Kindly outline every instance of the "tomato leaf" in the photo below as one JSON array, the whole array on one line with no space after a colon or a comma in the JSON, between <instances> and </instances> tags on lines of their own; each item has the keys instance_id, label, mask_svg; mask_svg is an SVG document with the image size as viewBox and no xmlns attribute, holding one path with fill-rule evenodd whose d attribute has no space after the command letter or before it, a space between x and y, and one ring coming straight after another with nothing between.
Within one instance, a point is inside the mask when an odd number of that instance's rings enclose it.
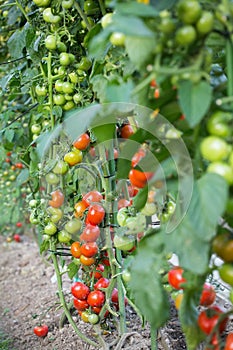
<instances>
[{"instance_id":1,"label":"tomato leaf","mask_svg":"<svg viewBox=\"0 0 233 350\"><path fill-rule=\"evenodd\" d=\"M29 177L29 171L26 167L24 170L23 168L17 177L16 180L17 186L21 186L24 183L28 181Z\"/></svg>"},{"instance_id":2,"label":"tomato leaf","mask_svg":"<svg viewBox=\"0 0 233 350\"><path fill-rule=\"evenodd\" d=\"M74 262L71 262L68 266L68 275L70 279L74 279L73 278L77 273L79 268L78 264L77 266Z\"/></svg>"},{"instance_id":3,"label":"tomato leaf","mask_svg":"<svg viewBox=\"0 0 233 350\"><path fill-rule=\"evenodd\" d=\"M128 54L130 59L137 68L140 69L145 63L149 61L150 57L152 54L156 45L156 41L154 37L145 37L127 36L125 42L126 51Z\"/></svg>"},{"instance_id":4,"label":"tomato leaf","mask_svg":"<svg viewBox=\"0 0 233 350\"><path fill-rule=\"evenodd\" d=\"M141 17L157 17L158 15L158 11L153 7L149 5L144 4L135 2L131 2L133 3L120 3L116 4L116 11L119 13L130 15L133 15Z\"/></svg>"},{"instance_id":5,"label":"tomato leaf","mask_svg":"<svg viewBox=\"0 0 233 350\"><path fill-rule=\"evenodd\" d=\"M148 186L146 186L142 189L141 189L133 199L133 204L137 210L138 210L142 209L145 205L148 197Z\"/></svg>"},{"instance_id":6,"label":"tomato leaf","mask_svg":"<svg viewBox=\"0 0 233 350\"><path fill-rule=\"evenodd\" d=\"M130 102L130 98L133 87L133 82L130 80L124 83L118 84L117 84L113 82L107 84L106 88L105 97L106 95L106 100L101 102Z\"/></svg>"},{"instance_id":7,"label":"tomato leaf","mask_svg":"<svg viewBox=\"0 0 233 350\"><path fill-rule=\"evenodd\" d=\"M135 303L136 305L148 321L152 327L157 328L161 327L166 322L169 317L169 303L167 295L162 285L160 276L158 272L161 268L165 260L163 253L163 235L157 234L144 239L140 243L139 248L136 253L134 262L131 266L131 279L129 283ZM151 273L153 270L153 276Z\"/></svg>"},{"instance_id":8,"label":"tomato leaf","mask_svg":"<svg viewBox=\"0 0 233 350\"><path fill-rule=\"evenodd\" d=\"M130 36L145 37L152 37L155 35L154 34L144 22L140 18L130 15L114 14L112 17L112 22L107 28L109 31L114 32L120 32Z\"/></svg>"},{"instance_id":9,"label":"tomato leaf","mask_svg":"<svg viewBox=\"0 0 233 350\"><path fill-rule=\"evenodd\" d=\"M199 83L195 84L190 81L182 81L178 87L178 93L180 106L185 116L187 121L191 128L195 126L201 121L205 114L207 112L211 102L212 93L212 89L210 85L205 81L200 81Z\"/></svg>"},{"instance_id":10,"label":"tomato leaf","mask_svg":"<svg viewBox=\"0 0 233 350\"><path fill-rule=\"evenodd\" d=\"M165 9L167 10L171 8L177 1L178 0L151 0L150 3L152 4L150 5L155 7L157 11L161 11Z\"/></svg>"}]
</instances>

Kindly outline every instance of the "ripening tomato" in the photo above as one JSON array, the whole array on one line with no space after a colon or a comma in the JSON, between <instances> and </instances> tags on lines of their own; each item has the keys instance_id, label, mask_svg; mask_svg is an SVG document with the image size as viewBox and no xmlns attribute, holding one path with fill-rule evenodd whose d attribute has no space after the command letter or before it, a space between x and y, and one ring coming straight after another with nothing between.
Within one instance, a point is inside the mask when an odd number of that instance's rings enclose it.
<instances>
[{"instance_id":1,"label":"ripening tomato","mask_svg":"<svg viewBox=\"0 0 233 350\"><path fill-rule=\"evenodd\" d=\"M200 305L205 306L209 306L213 304L215 300L216 296L216 293L213 286L207 283L205 283L203 289L200 299Z\"/></svg>"},{"instance_id":2,"label":"ripening tomato","mask_svg":"<svg viewBox=\"0 0 233 350\"><path fill-rule=\"evenodd\" d=\"M226 338L226 340L224 350L233 350L233 333L229 333Z\"/></svg>"},{"instance_id":3,"label":"ripening tomato","mask_svg":"<svg viewBox=\"0 0 233 350\"><path fill-rule=\"evenodd\" d=\"M73 242L70 248L71 253L73 257L78 258L80 258L81 254L81 246L80 242L76 241L77 242Z\"/></svg>"},{"instance_id":4,"label":"ripening tomato","mask_svg":"<svg viewBox=\"0 0 233 350\"><path fill-rule=\"evenodd\" d=\"M86 242L88 243L84 243L81 247L81 254L87 257L91 257L95 256L98 252L98 246L96 242Z\"/></svg>"},{"instance_id":5,"label":"ripening tomato","mask_svg":"<svg viewBox=\"0 0 233 350\"><path fill-rule=\"evenodd\" d=\"M105 299L105 295L102 291L96 290L91 292L90 292L87 298L87 301L90 306L95 307L101 307L104 303Z\"/></svg>"},{"instance_id":6,"label":"ripening tomato","mask_svg":"<svg viewBox=\"0 0 233 350\"><path fill-rule=\"evenodd\" d=\"M87 224L82 233L80 236L80 239L83 241L90 242L94 242L99 238L100 234L100 228L96 225Z\"/></svg>"},{"instance_id":7,"label":"ripening tomato","mask_svg":"<svg viewBox=\"0 0 233 350\"><path fill-rule=\"evenodd\" d=\"M198 324L201 330L206 334L210 334L215 326L216 326L218 322L220 317L223 313L223 312L218 306L214 306L205 310L201 311L198 317ZM226 317L220 322L218 330L221 333L225 330L228 318Z\"/></svg>"},{"instance_id":8,"label":"ripening tomato","mask_svg":"<svg viewBox=\"0 0 233 350\"><path fill-rule=\"evenodd\" d=\"M79 150L75 151L73 151L66 153L64 157L64 161L68 163L71 166L73 166L80 163L82 160L83 157L82 154L81 150L79 153L77 151Z\"/></svg>"},{"instance_id":9,"label":"ripening tomato","mask_svg":"<svg viewBox=\"0 0 233 350\"><path fill-rule=\"evenodd\" d=\"M152 172L143 172L139 170L133 169L131 169L129 173L129 179L132 185L136 187L141 188L145 187L146 184L149 179L152 178L153 174Z\"/></svg>"},{"instance_id":10,"label":"ripening tomato","mask_svg":"<svg viewBox=\"0 0 233 350\"><path fill-rule=\"evenodd\" d=\"M139 163L141 159L145 157L146 153L144 149L139 149L138 152L135 153L131 160L131 164L133 168L134 167Z\"/></svg>"},{"instance_id":11,"label":"ripening tomato","mask_svg":"<svg viewBox=\"0 0 233 350\"><path fill-rule=\"evenodd\" d=\"M99 204L92 204L94 205L90 205L89 208L87 215L87 219L89 223L93 225L97 225L101 223L103 220L105 215L105 211L103 207Z\"/></svg>"},{"instance_id":12,"label":"ripening tomato","mask_svg":"<svg viewBox=\"0 0 233 350\"><path fill-rule=\"evenodd\" d=\"M85 211L87 207L85 203L86 202L80 201L76 203L74 207L75 207L75 212L74 214L76 218L80 218L83 217Z\"/></svg>"},{"instance_id":13,"label":"ripening tomato","mask_svg":"<svg viewBox=\"0 0 233 350\"><path fill-rule=\"evenodd\" d=\"M169 271L168 274L168 281L171 286L176 289L183 289L182 284L186 282L186 280L183 276L183 274L184 270L182 268L178 267L175 267Z\"/></svg>"},{"instance_id":14,"label":"ripening tomato","mask_svg":"<svg viewBox=\"0 0 233 350\"><path fill-rule=\"evenodd\" d=\"M132 126L129 124L127 124L121 127L121 137L127 139L132 135L134 134L134 132Z\"/></svg>"},{"instance_id":15,"label":"ripening tomato","mask_svg":"<svg viewBox=\"0 0 233 350\"><path fill-rule=\"evenodd\" d=\"M38 336L39 337L44 337L48 334L48 330L49 330L47 325L42 325L34 327L34 331L33 329L34 334Z\"/></svg>"},{"instance_id":16,"label":"ripening tomato","mask_svg":"<svg viewBox=\"0 0 233 350\"><path fill-rule=\"evenodd\" d=\"M108 287L110 282L109 279L102 277L94 284L94 289L97 290L99 290L103 288L107 288Z\"/></svg>"},{"instance_id":17,"label":"ripening tomato","mask_svg":"<svg viewBox=\"0 0 233 350\"><path fill-rule=\"evenodd\" d=\"M51 193L52 199L48 202L50 206L54 208L58 208L61 207L64 202L64 195L60 190L56 190Z\"/></svg>"},{"instance_id":18,"label":"ripening tomato","mask_svg":"<svg viewBox=\"0 0 233 350\"><path fill-rule=\"evenodd\" d=\"M88 302L85 300L83 300L75 298L73 300L73 304L75 308L79 311L81 311L86 310L89 306Z\"/></svg>"},{"instance_id":19,"label":"ripening tomato","mask_svg":"<svg viewBox=\"0 0 233 350\"><path fill-rule=\"evenodd\" d=\"M131 202L125 198L122 198L118 200L118 211L123 208L125 208L131 205Z\"/></svg>"},{"instance_id":20,"label":"ripening tomato","mask_svg":"<svg viewBox=\"0 0 233 350\"><path fill-rule=\"evenodd\" d=\"M99 264L94 271L94 272L91 273L91 277L93 273L94 274L94 278L97 279L99 279L103 277L104 267L104 265L103 264Z\"/></svg>"},{"instance_id":21,"label":"ripening tomato","mask_svg":"<svg viewBox=\"0 0 233 350\"><path fill-rule=\"evenodd\" d=\"M93 265L95 262L95 258L93 257L88 257L84 255L81 255L80 258L80 262L82 265L89 266Z\"/></svg>"},{"instance_id":22,"label":"ripening tomato","mask_svg":"<svg viewBox=\"0 0 233 350\"><path fill-rule=\"evenodd\" d=\"M74 297L81 300L86 300L90 292L90 290L88 286L81 282L74 282L71 287L71 292Z\"/></svg>"},{"instance_id":23,"label":"ripening tomato","mask_svg":"<svg viewBox=\"0 0 233 350\"><path fill-rule=\"evenodd\" d=\"M86 133L85 133L81 135L73 144L74 147L80 150L84 150L89 146L90 142L90 138L88 134Z\"/></svg>"},{"instance_id":24,"label":"ripening tomato","mask_svg":"<svg viewBox=\"0 0 233 350\"><path fill-rule=\"evenodd\" d=\"M84 195L82 200L85 204L87 208L91 203L97 202L101 202L103 200L103 196L102 195L99 191L95 190L89 192Z\"/></svg>"}]
</instances>

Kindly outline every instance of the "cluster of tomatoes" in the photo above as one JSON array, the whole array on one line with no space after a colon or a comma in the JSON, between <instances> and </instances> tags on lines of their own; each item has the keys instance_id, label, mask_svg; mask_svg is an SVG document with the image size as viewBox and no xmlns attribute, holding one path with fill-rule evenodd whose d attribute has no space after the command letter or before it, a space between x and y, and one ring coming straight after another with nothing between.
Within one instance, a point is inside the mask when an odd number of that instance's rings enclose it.
<instances>
[{"instance_id":1,"label":"cluster of tomatoes","mask_svg":"<svg viewBox=\"0 0 233 350\"><path fill-rule=\"evenodd\" d=\"M226 180L229 185L233 185L233 160L232 137L232 128L233 118L231 112L226 112L222 110L216 110L209 118L207 122L207 129L209 136L205 137L202 142L200 146L200 151L202 156L208 163L207 168L207 172L219 174L221 176Z\"/></svg>"},{"instance_id":2,"label":"cluster of tomatoes","mask_svg":"<svg viewBox=\"0 0 233 350\"><path fill-rule=\"evenodd\" d=\"M216 300L216 293L214 288L210 283L205 283L202 289L198 306L202 307L198 315L197 322L198 326L205 336L210 339L209 344L205 349L206 350L212 349L215 350L220 350L222 341L221 338L222 333L226 330L227 323L228 321L228 317L220 307L214 304ZM173 267L168 273L168 281L171 287L181 292L177 295L175 299L175 304L178 310L181 306L182 301L184 295L182 290L185 290L185 286L188 281L184 276L184 270L180 267ZM233 348L233 333L229 333L226 338L224 350L229 350Z\"/></svg>"}]
</instances>

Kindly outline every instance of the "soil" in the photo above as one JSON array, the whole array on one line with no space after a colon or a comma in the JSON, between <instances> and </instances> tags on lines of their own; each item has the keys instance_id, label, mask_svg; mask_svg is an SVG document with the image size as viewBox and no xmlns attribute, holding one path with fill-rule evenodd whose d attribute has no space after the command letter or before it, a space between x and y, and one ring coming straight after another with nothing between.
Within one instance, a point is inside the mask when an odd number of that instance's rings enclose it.
<instances>
[{"instance_id":1,"label":"soil","mask_svg":"<svg viewBox=\"0 0 233 350\"><path fill-rule=\"evenodd\" d=\"M33 238L28 235L24 235L20 243L13 241L9 243L0 235L0 334L5 333L12 341L9 350L71 350L75 349L80 350L87 350L97 349L82 341L67 322L61 328L59 325L62 313L57 292L57 288L53 265L51 265L40 256L38 246ZM110 349L141 350L150 349L150 331L147 325L143 328L140 320L133 310L127 305L127 334L121 339L117 338L116 329L110 321L103 336L108 343L116 342ZM171 309L170 318L166 326L160 330L158 337L158 350L179 350L186 349L186 346L183 334L181 330L174 305L171 304ZM78 315L74 313L73 317L77 324L80 330L96 341L94 330L88 324L83 322ZM49 328L49 334L44 338L40 338L33 334L33 329L36 325L46 323ZM62 286L67 298L69 298L71 281L65 278ZM98 349L104 349L99 346Z\"/></svg>"}]
</instances>

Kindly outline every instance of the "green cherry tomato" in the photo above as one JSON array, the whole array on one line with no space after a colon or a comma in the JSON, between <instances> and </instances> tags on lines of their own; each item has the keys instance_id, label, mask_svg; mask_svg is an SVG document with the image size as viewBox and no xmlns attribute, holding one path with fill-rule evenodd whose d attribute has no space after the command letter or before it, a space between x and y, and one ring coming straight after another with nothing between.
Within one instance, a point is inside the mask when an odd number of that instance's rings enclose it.
<instances>
[{"instance_id":1,"label":"green cherry tomato","mask_svg":"<svg viewBox=\"0 0 233 350\"><path fill-rule=\"evenodd\" d=\"M61 219L63 216L63 212L60 208L48 207L47 210L51 216L50 215L50 220L52 223L56 223L61 220Z\"/></svg>"},{"instance_id":2,"label":"green cherry tomato","mask_svg":"<svg viewBox=\"0 0 233 350\"><path fill-rule=\"evenodd\" d=\"M67 101L62 107L63 110L68 111L75 107L75 105L73 101Z\"/></svg>"},{"instance_id":3,"label":"green cherry tomato","mask_svg":"<svg viewBox=\"0 0 233 350\"><path fill-rule=\"evenodd\" d=\"M65 104L66 103L66 99L65 99L64 95L60 94L54 94L53 96L53 100L54 104L58 105L60 106Z\"/></svg>"},{"instance_id":4,"label":"green cherry tomato","mask_svg":"<svg viewBox=\"0 0 233 350\"><path fill-rule=\"evenodd\" d=\"M82 58L79 64L78 63L78 68L85 71L89 70L92 65L92 61L86 57L85 56L83 57Z\"/></svg>"},{"instance_id":5,"label":"green cherry tomato","mask_svg":"<svg viewBox=\"0 0 233 350\"><path fill-rule=\"evenodd\" d=\"M32 124L31 128L31 132L34 134L39 134L41 131L41 126L38 124Z\"/></svg>"},{"instance_id":6,"label":"green cherry tomato","mask_svg":"<svg viewBox=\"0 0 233 350\"><path fill-rule=\"evenodd\" d=\"M36 85L35 90L36 94L39 96L46 96L47 92L47 88L43 85L42 86L38 85Z\"/></svg>"},{"instance_id":7,"label":"green cherry tomato","mask_svg":"<svg viewBox=\"0 0 233 350\"><path fill-rule=\"evenodd\" d=\"M44 233L51 236L52 235L53 235L57 232L57 228L55 224L51 222L49 222L44 228Z\"/></svg>"},{"instance_id":8,"label":"green cherry tomato","mask_svg":"<svg viewBox=\"0 0 233 350\"><path fill-rule=\"evenodd\" d=\"M126 224L126 220L128 217L128 212L127 208L122 208L118 211L117 216L117 221L120 227L121 226L125 226Z\"/></svg>"},{"instance_id":9,"label":"green cherry tomato","mask_svg":"<svg viewBox=\"0 0 233 350\"><path fill-rule=\"evenodd\" d=\"M78 76L76 72L70 72L72 73L68 73L70 74L68 75L71 82L72 83L76 84L79 80Z\"/></svg>"},{"instance_id":10,"label":"green cherry tomato","mask_svg":"<svg viewBox=\"0 0 233 350\"><path fill-rule=\"evenodd\" d=\"M187 46L194 42L197 36L195 28L191 25L187 25L178 29L175 35L175 39L178 44L182 46Z\"/></svg>"},{"instance_id":11,"label":"green cherry tomato","mask_svg":"<svg viewBox=\"0 0 233 350\"><path fill-rule=\"evenodd\" d=\"M131 279L131 274L128 270L124 270L122 274L122 278L125 283L128 283Z\"/></svg>"},{"instance_id":12,"label":"green cherry tomato","mask_svg":"<svg viewBox=\"0 0 233 350\"><path fill-rule=\"evenodd\" d=\"M57 41L57 49L60 53L65 52L67 51L67 47L66 44L60 41Z\"/></svg>"},{"instance_id":13,"label":"green cherry tomato","mask_svg":"<svg viewBox=\"0 0 233 350\"><path fill-rule=\"evenodd\" d=\"M73 219L69 221L65 224L65 229L68 233L73 234L77 233L81 229L82 225L82 221L79 219Z\"/></svg>"},{"instance_id":14,"label":"green cherry tomato","mask_svg":"<svg viewBox=\"0 0 233 350\"><path fill-rule=\"evenodd\" d=\"M75 0L63 0L62 2L62 6L64 9L68 9L72 8L74 1Z\"/></svg>"},{"instance_id":15,"label":"green cherry tomato","mask_svg":"<svg viewBox=\"0 0 233 350\"><path fill-rule=\"evenodd\" d=\"M95 23L92 17L87 17L87 20L90 26L92 27ZM82 28L86 29L87 27L86 23L83 19L81 22Z\"/></svg>"},{"instance_id":16,"label":"green cherry tomato","mask_svg":"<svg viewBox=\"0 0 233 350\"><path fill-rule=\"evenodd\" d=\"M99 10L99 8L96 2L95 4L95 1L91 0L87 0L85 1L84 2L84 12L85 12L89 15L96 14Z\"/></svg>"},{"instance_id":17,"label":"green cherry tomato","mask_svg":"<svg viewBox=\"0 0 233 350\"><path fill-rule=\"evenodd\" d=\"M79 104L83 99L83 95L81 93L77 93L73 95L73 100L75 104Z\"/></svg>"},{"instance_id":18,"label":"green cherry tomato","mask_svg":"<svg viewBox=\"0 0 233 350\"><path fill-rule=\"evenodd\" d=\"M63 81L59 79L57 81L56 79L55 85L56 86L54 86L56 91L59 92L63 92Z\"/></svg>"},{"instance_id":19,"label":"green cherry tomato","mask_svg":"<svg viewBox=\"0 0 233 350\"><path fill-rule=\"evenodd\" d=\"M43 12L43 18L45 22L49 23L56 24L60 22L61 18L59 15L55 15L52 13L52 9L50 7L46 8Z\"/></svg>"},{"instance_id":20,"label":"green cherry tomato","mask_svg":"<svg viewBox=\"0 0 233 350\"><path fill-rule=\"evenodd\" d=\"M159 27L159 29L162 33L169 34L173 32L174 32L175 28L175 24L173 20L169 17L163 17L161 20Z\"/></svg>"},{"instance_id":21,"label":"green cherry tomato","mask_svg":"<svg viewBox=\"0 0 233 350\"><path fill-rule=\"evenodd\" d=\"M203 11L201 16L197 22L196 24L197 32L202 35L205 35L211 32L212 29L214 24L214 17L212 13L208 11Z\"/></svg>"},{"instance_id":22,"label":"green cherry tomato","mask_svg":"<svg viewBox=\"0 0 233 350\"><path fill-rule=\"evenodd\" d=\"M115 46L124 46L126 37L124 33L119 32L115 32L113 33L112 33L109 39L111 44Z\"/></svg>"},{"instance_id":23,"label":"green cherry tomato","mask_svg":"<svg viewBox=\"0 0 233 350\"><path fill-rule=\"evenodd\" d=\"M131 250L134 247L135 243L135 239L132 237L126 236L122 236L115 234L114 239L114 246L118 249L123 251L127 251Z\"/></svg>"},{"instance_id":24,"label":"green cherry tomato","mask_svg":"<svg viewBox=\"0 0 233 350\"><path fill-rule=\"evenodd\" d=\"M68 66L71 62L70 55L68 53L64 52L63 52L61 53L60 54L60 64L63 66Z\"/></svg>"},{"instance_id":25,"label":"green cherry tomato","mask_svg":"<svg viewBox=\"0 0 233 350\"><path fill-rule=\"evenodd\" d=\"M66 100L69 101L73 100L73 95L66 94L64 95Z\"/></svg>"},{"instance_id":26,"label":"green cherry tomato","mask_svg":"<svg viewBox=\"0 0 233 350\"><path fill-rule=\"evenodd\" d=\"M54 168L52 169L53 173L57 174L62 175L66 174L69 169L69 168L68 164L64 161L63 160L59 160L56 164Z\"/></svg>"},{"instance_id":27,"label":"green cherry tomato","mask_svg":"<svg viewBox=\"0 0 233 350\"><path fill-rule=\"evenodd\" d=\"M32 208L36 208L37 206L37 200L35 199L33 199L29 201L29 207Z\"/></svg>"},{"instance_id":28,"label":"green cherry tomato","mask_svg":"<svg viewBox=\"0 0 233 350\"><path fill-rule=\"evenodd\" d=\"M45 40L45 47L49 50L55 50L57 46L57 42L56 37L55 35L48 35Z\"/></svg>"},{"instance_id":29,"label":"green cherry tomato","mask_svg":"<svg viewBox=\"0 0 233 350\"><path fill-rule=\"evenodd\" d=\"M228 156L229 152L229 148L227 143L223 140L220 138L216 136L207 136L202 142L200 146L200 151L203 158L212 162L220 161L224 159Z\"/></svg>"},{"instance_id":30,"label":"green cherry tomato","mask_svg":"<svg viewBox=\"0 0 233 350\"><path fill-rule=\"evenodd\" d=\"M29 220L31 224L37 225L39 222L38 218L37 218L33 212L30 214Z\"/></svg>"},{"instance_id":31,"label":"green cherry tomato","mask_svg":"<svg viewBox=\"0 0 233 350\"><path fill-rule=\"evenodd\" d=\"M92 324L97 324L99 321L99 316L98 315L93 313L94 314L89 314L88 317L88 322Z\"/></svg>"},{"instance_id":32,"label":"green cherry tomato","mask_svg":"<svg viewBox=\"0 0 233 350\"><path fill-rule=\"evenodd\" d=\"M148 203L148 201L142 209L141 208L141 213L145 215L146 216L151 216L157 212L157 205L156 207L155 203Z\"/></svg>"},{"instance_id":33,"label":"green cherry tomato","mask_svg":"<svg viewBox=\"0 0 233 350\"><path fill-rule=\"evenodd\" d=\"M191 24L196 23L196 22L199 18L201 15L202 10L199 1L195 0L180 0L177 7L178 15L182 22L186 24Z\"/></svg>"},{"instance_id":34,"label":"green cherry tomato","mask_svg":"<svg viewBox=\"0 0 233 350\"><path fill-rule=\"evenodd\" d=\"M71 234L69 233L65 230L62 230L58 232L58 241L61 243L69 243L71 239Z\"/></svg>"},{"instance_id":35,"label":"green cherry tomato","mask_svg":"<svg viewBox=\"0 0 233 350\"><path fill-rule=\"evenodd\" d=\"M207 172L217 174L221 176L226 180L229 185L232 185L233 183L233 169L229 164L222 162L214 162L208 165Z\"/></svg>"},{"instance_id":36,"label":"green cherry tomato","mask_svg":"<svg viewBox=\"0 0 233 350\"><path fill-rule=\"evenodd\" d=\"M113 13L108 13L104 15L101 19L101 24L103 28L105 28L112 23L112 19Z\"/></svg>"},{"instance_id":37,"label":"green cherry tomato","mask_svg":"<svg viewBox=\"0 0 233 350\"><path fill-rule=\"evenodd\" d=\"M220 266L218 270L219 272L220 278L221 278L223 282L227 283L232 286L233 286L233 264L229 263L224 263L224 264Z\"/></svg>"},{"instance_id":38,"label":"green cherry tomato","mask_svg":"<svg viewBox=\"0 0 233 350\"><path fill-rule=\"evenodd\" d=\"M142 232L146 229L146 219L145 215L140 212L141 213L136 213L138 214L134 217L128 217L126 220L125 228L126 227L128 228L127 235L132 234L136 234Z\"/></svg>"},{"instance_id":39,"label":"green cherry tomato","mask_svg":"<svg viewBox=\"0 0 233 350\"><path fill-rule=\"evenodd\" d=\"M33 0L33 1L37 6L42 7L46 7L50 5L51 0Z\"/></svg>"},{"instance_id":40,"label":"green cherry tomato","mask_svg":"<svg viewBox=\"0 0 233 350\"><path fill-rule=\"evenodd\" d=\"M47 174L46 173L45 179L47 183L52 185L56 185L58 184L60 180L58 176L55 174L51 172Z\"/></svg>"},{"instance_id":41,"label":"green cherry tomato","mask_svg":"<svg viewBox=\"0 0 233 350\"><path fill-rule=\"evenodd\" d=\"M221 110L217 110L211 115L207 122L207 129L210 134L213 135L221 137L226 137L230 136L231 132L231 129L228 124L233 118L231 113L222 111Z\"/></svg>"},{"instance_id":42,"label":"green cherry tomato","mask_svg":"<svg viewBox=\"0 0 233 350\"><path fill-rule=\"evenodd\" d=\"M68 82L63 82L63 87L62 85L63 93L65 93L72 94L74 91L74 85L72 83Z\"/></svg>"}]
</instances>

